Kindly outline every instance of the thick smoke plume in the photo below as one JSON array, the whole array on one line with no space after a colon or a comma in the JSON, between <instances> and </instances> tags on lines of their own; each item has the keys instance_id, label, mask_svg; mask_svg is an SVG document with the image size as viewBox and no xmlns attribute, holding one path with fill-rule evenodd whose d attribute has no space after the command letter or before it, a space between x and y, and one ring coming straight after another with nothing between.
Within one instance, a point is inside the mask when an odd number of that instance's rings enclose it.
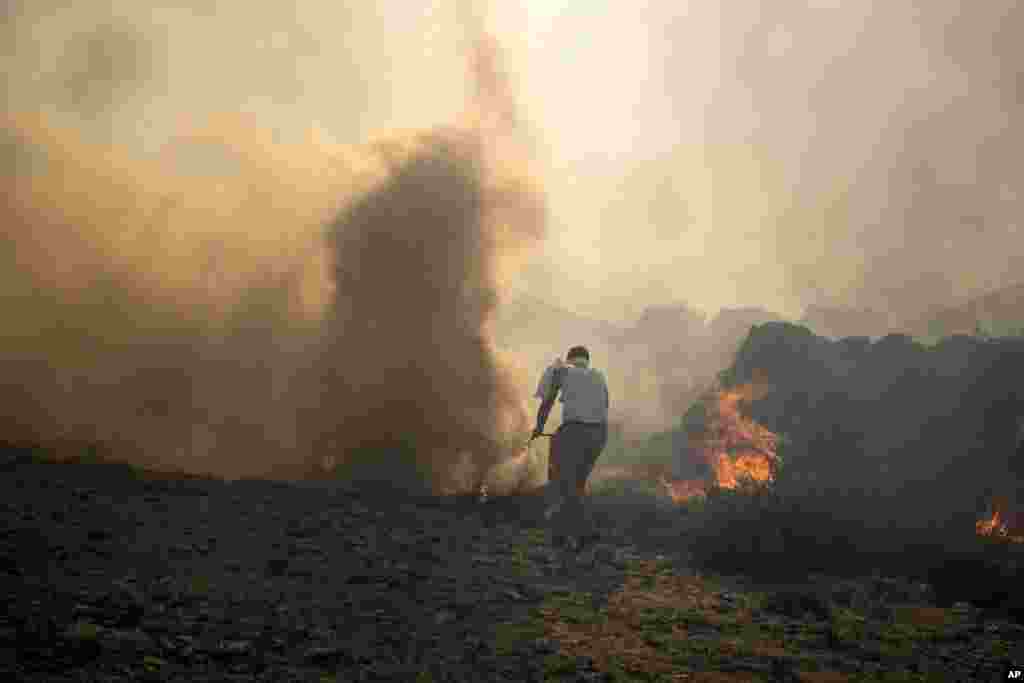
<instances>
[{"instance_id":1,"label":"thick smoke plume","mask_svg":"<svg viewBox=\"0 0 1024 683\"><path fill-rule=\"evenodd\" d=\"M175 132L147 156L131 136L117 133L151 88L167 83L155 70L186 21L170 22L171 35L159 36L128 10L82 39L81 55L32 87L8 71L8 90L18 94L4 120L1 218L4 328L0 338L2 438L76 450L97 443L123 460L227 476L300 476L327 462L343 463L370 448L394 473L398 455L407 456L434 490L472 485L516 452L505 444L527 423L510 371L493 350L489 327L505 279L544 232L544 200L528 174L526 154L517 147L515 106L495 43L476 24L463 25L465 51L457 72L438 79L438 97L459 91L468 95L446 124L419 131L382 134L365 144L340 144L315 120L301 121L307 135L289 139L256 112L218 114L200 99L180 101ZM65 25L34 15L28 4L11 8L12 21L58 40ZM41 68L42 56L16 44L6 59L24 69ZM124 73L122 61L149 54ZM298 7L293 23L318 10ZM84 18L67 9L64 23ZM162 113L175 111L171 102L159 102ZM351 8L350 22L367 21Z\"/></svg>"},{"instance_id":2,"label":"thick smoke plume","mask_svg":"<svg viewBox=\"0 0 1024 683\"><path fill-rule=\"evenodd\" d=\"M337 294L328 317L325 347L324 391L319 402L322 424L337 426L328 433L327 453L333 451L332 441L360 448L399 448L411 443L418 451L429 453L433 473L457 471L466 452L475 456L478 471L466 473L479 481L487 467L516 452L506 451L497 437L527 428L516 386L496 363L492 343L484 332L497 304L498 291L493 279L500 236L491 223L495 210L517 209L509 226L519 239L533 237L540 224L542 209L523 200L533 196L518 187L500 188L486 185L488 173L476 136L461 136L456 132L425 135L407 158L400 159L385 182L344 210L332 230Z\"/></svg>"}]
</instances>

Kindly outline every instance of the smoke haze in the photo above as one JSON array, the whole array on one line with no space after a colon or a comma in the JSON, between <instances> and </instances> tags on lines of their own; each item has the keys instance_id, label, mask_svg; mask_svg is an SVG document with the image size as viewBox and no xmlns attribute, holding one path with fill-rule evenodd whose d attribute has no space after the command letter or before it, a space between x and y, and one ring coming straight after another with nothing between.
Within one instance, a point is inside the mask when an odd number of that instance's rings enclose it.
<instances>
[{"instance_id":1,"label":"smoke haze","mask_svg":"<svg viewBox=\"0 0 1024 683\"><path fill-rule=\"evenodd\" d=\"M380 455L413 443L415 464L435 490L472 485L519 451L505 444L527 426L522 397L487 333L499 296L499 282L544 234L544 201L527 171L528 154L517 150L517 115L496 44L472 15L437 12L411 18L400 5L323 10L318 2L265 11L238 3L196 4L186 10L122 2L67 9L26 4L13 8L8 31L19 39L34 32L38 42L19 40L5 57L10 107L4 122L4 315L3 358L4 439L53 445L98 442L137 462L230 476L300 475L324 461L341 462L371 446ZM386 53L373 43L402 46ZM416 130L387 132L399 124Z\"/></svg>"},{"instance_id":2,"label":"smoke haze","mask_svg":"<svg viewBox=\"0 0 1024 683\"><path fill-rule=\"evenodd\" d=\"M533 2L521 14L532 45L524 58L525 90L550 143L552 228L545 259L530 266L526 283L535 292L556 289L562 304L592 316L633 319L646 304L684 302L710 313L723 306L762 306L797 319L807 305L853 306L889 312L897 323L937 304L949 304L1017 281L1022 270L1020 130L1022 53L1015 38L1024 27L1024 12L1016 1L862 2L729 0L719 3L644 3L627 7L608 3L557 3L557 11Z\"/></svg>"},{"instance_id":3,"label":"smoke haze","mask_svg":"<svg viewBox=\"0 0 1024 683\"><path fill-rule=\"evenodd\" d=\"M503 439L525 426L527 399L545 362L581 342L608 373L617 418L645 430L663 427L724 361L737 342L713 321L798 318L808 306L870 308L895 327L926 312L1015 282L1024 269L1019 158L1023 11L1013 0L882 3L729 0L719 3L503 3L487 8L454 2L243 3L239 0L40 2L5 2L0 41L7 112L1 139L4 315L4 395L9 437L94 439L128 445L149 461L233 475L258 473L365 446L388 444L401 423L443 471L463 462L469 479L511 454ZM667 312L657 321L640 313L657 305Z\"/></svg>"},{"instance_id":4,"label":"smoke haze","mask_svg":"<svg viewBox=\"0 0 1024 683\"><path fill-rule=\"evenodd\" d=\"M528 45L511 53L526 101L546 142L551 222L543 256L528 264L516 286L580 316L608 320L633 330L628 348L609 347L595 330L589 338L558 334L562 346L589 342L602 348L594 361L607 369L626 421L646 429L678 419L678 396L693 397L692 383L711 379L739 341L710 330L689 332L687 308L712 322L721 309L762 308L795 321L805 316L819 332L876 335L908 328L939 309L1018 282L1024 269L1024 234L1021 227L1021 78L1024 56L1013 37L1024 31L1024 13L1016 2L864 2L727 0L720 3L532 3L517 11L503 6L508 25L521 29ZM678 309L674 330L647 328L642 313L660 306ZM825 327L831 310L843 316Z\"/></svg>"}]
</instances>

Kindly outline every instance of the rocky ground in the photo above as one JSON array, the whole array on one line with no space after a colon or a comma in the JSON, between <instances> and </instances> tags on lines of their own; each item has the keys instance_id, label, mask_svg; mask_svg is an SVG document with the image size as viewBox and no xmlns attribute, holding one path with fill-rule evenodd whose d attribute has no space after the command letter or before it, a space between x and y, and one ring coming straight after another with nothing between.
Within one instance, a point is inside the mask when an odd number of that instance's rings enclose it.
<instances>
[{"instance_id":1,"label":"rocky ground","mask_svg":"<svg viewBox=\"0 0 1024 683\"><path fill-rule=\"evenodd\" d=\"M604 540L582 556L558 556L538 520L539 501L527 496L479 502L473 498L425 499L371 487L159 477L123 466L23 462L5 465L0 488L0 679L22 681L602 681L715 681L998 680L1009 660L1023 661L1021 627L986 619L962 605L948 611L927 606L927 590L892 580L835 581L821 577L793 586L753 586L739 578L703 576L690 567L684 549L687 518L668 506L626 494L595 496L595 512Z\"/></svg>"}]
</instances>

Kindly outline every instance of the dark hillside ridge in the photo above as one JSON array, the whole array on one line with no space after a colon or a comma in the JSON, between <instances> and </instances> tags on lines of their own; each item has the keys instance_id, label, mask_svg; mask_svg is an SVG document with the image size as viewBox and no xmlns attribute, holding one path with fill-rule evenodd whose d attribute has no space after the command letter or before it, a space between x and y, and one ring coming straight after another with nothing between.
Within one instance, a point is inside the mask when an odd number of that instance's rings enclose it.
<instances>
[{"instance_id":1,"label":"dark hillside ridge","mask_svg":"<svg viewBox=\"0 0 1024 683\"><path fill-rule=\"evenodd\" d=\"M1024 507L1024 339L983 339L957 335L927 347L904 335L888 335L872 343L868 337L850 337L832 341L791 323L770 323L754 327L723 377L728 386L752 381L756 372L764 372L773 389L764 398L745 407L754 419L787 439L782 455L785 464L776 487L780 500L797 501L800 515L779 517L783 535L812 537L818 545L832 533L835 543L826 542L832 561L865 565L861 569L886 566L930 578L946 602L958 599L982 603L1021 605L1023 544L995 543L976 535L975 522L991 513L993 501L1000 501L1011 533L1021 534L1021 511Z\"/></svg>"},{"instance_id":2,"label":"dark hillside ridge","mask_svg":"<svg viewBox=\"0 0 1024 683\"><path fill-rule=\"evenodd\" d=\"M1024 339L980 339L964 336L950 337L929 348L904 335L889 335L873 343L862 336L832 341L792 324L772 323L754 327L727 373L728 382L741 383L752 380L755 370L764 370L773 389L766 397L749 407L753 416L766 427L791 439L787 455L794 468L818 485L852 491L876 491L888 502L872 513L887 524L894 522L921 529L947 525L966 514L973 521L991 496L1000 495L1020 504L1024 471L1018 436L1024 415Z\"/></svg>"},{"instance_id":3,"label":"dark hillside ridge","mask_svg":"<svg viewBox=\"0 0 1024 683\"><path fill-rule=\"evenodd\" d=\"M836 338L864 335L874 337L880 337L892 331L892 322L886 313L869 309L856 309L815 305L810 305L805 311L800 323L810 328L818 334Z\"/></svg>"},{"instance_id":4,"label":"dark hillside ridge","mask_svg":"<svg viewBox=\"0 0 1024 683\"><path fill-rule=\"evenodd\" d=\"M1013 334L1020 335L1024 330L1024 282L1016 285L1002 288L974 298L961 305L946 307L934 312L909 326L912 331L919 336L965 334L973 334L980 329L991 334Z\"/></svg>"}]
</instances>

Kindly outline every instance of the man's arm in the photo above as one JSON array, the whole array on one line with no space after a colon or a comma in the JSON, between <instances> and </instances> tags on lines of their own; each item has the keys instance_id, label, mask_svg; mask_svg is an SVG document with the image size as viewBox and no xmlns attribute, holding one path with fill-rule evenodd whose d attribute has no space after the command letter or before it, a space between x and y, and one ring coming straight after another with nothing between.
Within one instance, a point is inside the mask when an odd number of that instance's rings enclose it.
<instances>
[{"instance_id":1,"label":"man's arm","mask_svg":"<svg viewBox=\"0 0 1024 683\"><path fill-rule=\"evenodd\" d=\"M536 422L536 426L532 436L539 436L543 431L550 413L555 401L557 394L561 387L563 377L565 372L565 368L555 368L552 374L551 382L539 408Z\"/></svg>"}]
</instances>

